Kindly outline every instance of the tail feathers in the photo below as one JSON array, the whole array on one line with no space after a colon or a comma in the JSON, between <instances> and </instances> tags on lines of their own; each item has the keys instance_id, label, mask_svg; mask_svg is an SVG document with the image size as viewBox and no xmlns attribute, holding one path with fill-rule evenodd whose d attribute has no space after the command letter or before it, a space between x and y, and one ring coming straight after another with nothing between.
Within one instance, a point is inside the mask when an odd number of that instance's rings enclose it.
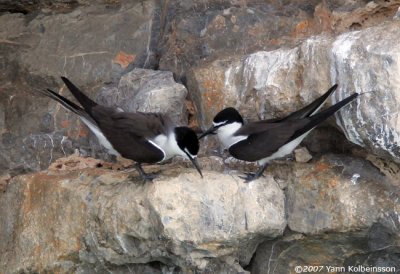
<instances>
[{"instance_id":1,"label":"tail feathers","mask_svg":"<svg viewBox=\"0 0 400 274\"><path fill-rule=\"evenodd\" d=\"M88 114L91 114L91 111L93 107L97 105L97 103L96 103L88 97L78 88L68 79L64 77L61 77L61 78L66 85L70 91L74 96L77 100L83 107Z\"/></svg>"},{"instance_id":2,"label":"tail feathers","mask_svg":"<svg viewBox=\"0 0 400 274\"><path fill-rule=\"evenodd\" d=\"M305 107L293 113L279 121L286 120L293 120L308 117L316 113L322 106L326 101L331 94L337 89L338 85L336 84L335 84L324 94Z\"/></svg>"},{"instance_id":3,"label":"tail feathers","mask_svg":"<svg viewBox=\"0 0 400 274\"><path fill-rule=\"evenodd\" d=\"M73 112L79 116L80 118L85 119L94 124L96 124L96 122L87 114L83 108L74 103L68 99L64 97L49 89L45 90L38 90L38 92L45 96L46 96L56 101L62 105L65 108Z\"/></svg>"},{"instance_id":4,"label":"tail feathers","mask_svg":"<svg viewBox=\"0 0 400 274\"><path fill-rule=\"evenodd\" d=\"M323 122L338 111L339 110L351 102L359 96L361 94L355 93L332 106L309 117L304 119L309 119L309 123L303 128L302 129L297 131L291 139L294 139L305 133L309 131L318 125Z\"/></svg>"},{"instance_id":5,"label":"tail feathers","mask_svg":"<svg viewBox=\"0 0 400 274\"><path fill-rule=\"evenodd\" d=\"M322 119L326 120L325 119L332 115L346 105L358 97L361 94L355 93L354 93L341 101L322 111L311 116L310 118L314 120Z\"/></svg>"}]
</instances>

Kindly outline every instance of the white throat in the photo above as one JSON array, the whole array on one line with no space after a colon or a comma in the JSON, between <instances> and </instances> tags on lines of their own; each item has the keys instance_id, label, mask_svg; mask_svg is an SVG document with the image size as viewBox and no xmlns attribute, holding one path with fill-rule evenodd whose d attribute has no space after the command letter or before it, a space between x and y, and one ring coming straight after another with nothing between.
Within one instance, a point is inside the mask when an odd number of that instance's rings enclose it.
<instances>
[{"instance_id":1,"label":"white throat","mask_svg":"<svg viewBox=\"0 0 400 274\"><path fill-rule=\"evenodd\" d=\"M234 135L242 126L242 124L238 122L233 122L235 123L230 123L223 126L220 126L217 130L217 135L219 140L224 148L228 148L234 144L238 142L247 138L249 136L242 136L244 135L238 136L234 136Z\"/></svg>"},{"instance_id":2,"label":"white throat","mask_svg":"<svg viewBox=\"0 0 400 274\"><path fill-rule=\"evenodd\" d=\"M187 158L187 156L185 152L181 150L177 143L175 136L173 132L168 135L168 136L161 134L157 136L153 139L148 141L157 147L163 152L164 156L164 158L159 162L167 160L175 156L181 156L185 158Z\"/></svg>"}]
</instances>

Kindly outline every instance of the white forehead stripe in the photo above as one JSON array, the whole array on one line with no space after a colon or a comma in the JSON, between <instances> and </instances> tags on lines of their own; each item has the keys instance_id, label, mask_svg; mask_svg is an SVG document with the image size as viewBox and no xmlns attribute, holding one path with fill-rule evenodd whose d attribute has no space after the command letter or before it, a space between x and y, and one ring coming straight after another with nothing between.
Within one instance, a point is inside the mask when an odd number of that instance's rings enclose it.
<instances>
[{"instance_id":1,"label":"white forehead stripe","mask_svg":"<svg viewBox=\"0 0 400 274\"><path fill-rule=\"evenodd\" d=\"M213 122L213 125L214 127L217 126L224 124L228 121L226 119L225 121L219 122L217 123Z\"/></svg>"}]
</instances>

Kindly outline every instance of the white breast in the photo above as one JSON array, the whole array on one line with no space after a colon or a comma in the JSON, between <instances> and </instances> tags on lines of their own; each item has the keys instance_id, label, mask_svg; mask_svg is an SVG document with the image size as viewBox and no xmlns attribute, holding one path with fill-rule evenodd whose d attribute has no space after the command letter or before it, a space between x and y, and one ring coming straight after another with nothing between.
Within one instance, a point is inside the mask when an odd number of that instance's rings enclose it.
<instances>
[{"instance_id":1,"label":"white breast","mask_svg":"<svg viewBox=\"0 0 400 274\"><path fill-rule=\"evenodd\" d=\"M220 142L224 148L228 148L234 144L238 142L247 138L249 136L234 136L235 132L236 132L241 128L242 124L237 122L233 122L235 123L230 123L226 125L222 126L217 129L217 135Z\"/></svg>"},{"instance_id":2,"label":"white breast","mask_svg":"<svg viewBox=\"0 0 400 274\"><path fill-rule=\"evenodd\" d=\"M163 152L164 156L164 157L160 162L167 160L175 156L182 156L186 158L187 156L179 147L176 141L175 134L171 132L168 136L161 134L157 136L153 139L148 141L157 147Z\"/></svg>"}]
</instances>

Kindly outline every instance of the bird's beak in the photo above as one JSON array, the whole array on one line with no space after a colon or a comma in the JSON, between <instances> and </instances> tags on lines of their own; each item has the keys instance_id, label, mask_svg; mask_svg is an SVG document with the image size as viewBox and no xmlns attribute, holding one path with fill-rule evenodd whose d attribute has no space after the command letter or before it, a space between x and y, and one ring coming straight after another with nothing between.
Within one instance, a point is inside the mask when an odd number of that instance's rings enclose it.
<instances>
[{"instance_id":1,"label":"bird's beak","mask_svg":"<svg viewBox=\"0 0 400 274\"><path fill-rule=\"evenodd\" d=\"M195 158L189 155L187 155L190 160L197 170L201 176L203 179L203 177L200 167L198 163L197 158Z\"/></svg>"},{"instance_id":2,"label":"bird's beak","mask_svg":"<svg viewBox=\"0 0 400 274\"><path fill-rule=\"evenodd\" d=\"M200 139L210 134L217 134L214 132L218 129L216 128L218 127L212 126L211 127L201 134L199 138Z\"/></svg>"}]
</instances>

